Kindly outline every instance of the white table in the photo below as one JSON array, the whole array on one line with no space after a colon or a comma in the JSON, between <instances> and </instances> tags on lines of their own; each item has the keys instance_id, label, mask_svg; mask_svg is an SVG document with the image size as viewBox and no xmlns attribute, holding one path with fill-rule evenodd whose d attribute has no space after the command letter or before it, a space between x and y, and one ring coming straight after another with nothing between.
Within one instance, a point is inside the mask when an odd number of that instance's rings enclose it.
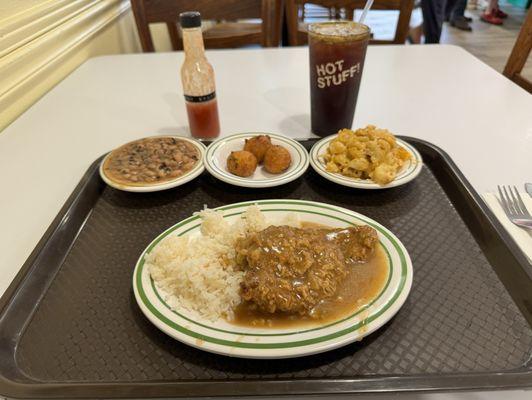
<instances>
[{"instance_id":1,"label":"white table","mask_svg":"<svg viewBox=\"0 0 532 400\"><path fill-rule=\"evenodd\" d=\"M5 290L87 168L98 156L124 142L156 133L188 134L186 115L178 72L183 59L182 53L107 56L91 59L51 91L0 134L0 180L2 187L0 198L0 294ZM393 133L426 139L440 146L449 153L479 193L494 189L496 184L521 184L532 179L532 96L460 48L452 46L382 46L369 48L354 123L355 127L371 124L390 129ZM217 75L217 89L223 135L245 131L278 132L296 138L310 137L308 65L307 48L283 48L209 51L208 55ZM406 396L412 399L497 399L500 393ZM523 400L532 398L532 392L515 391L503 394L509 399Z\"/></svg>"}]
</instances>

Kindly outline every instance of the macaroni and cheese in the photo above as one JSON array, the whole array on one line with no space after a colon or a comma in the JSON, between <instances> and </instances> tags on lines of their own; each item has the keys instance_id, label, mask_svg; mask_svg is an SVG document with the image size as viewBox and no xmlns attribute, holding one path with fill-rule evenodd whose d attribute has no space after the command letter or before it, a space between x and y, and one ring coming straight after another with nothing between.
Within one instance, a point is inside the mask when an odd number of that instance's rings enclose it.
<instances>
[{"instance_id":1,"label":"macaroni and cheese","mask_svg":"<svg viewBox=\"0 0 532 400\"><path fill-rule=\"evenodd\" d=\"M378 128L372 125L353 131L349 129L340 130L337 137L330 143L322 160L326 166L326 170L333 173L339 173L345 176L361 179L372 179L376 184L384 185L394 180L397 174L411 157L410 153L405 149L397 144L395 137L387 130Z\"/></svg>"}]
</instances>

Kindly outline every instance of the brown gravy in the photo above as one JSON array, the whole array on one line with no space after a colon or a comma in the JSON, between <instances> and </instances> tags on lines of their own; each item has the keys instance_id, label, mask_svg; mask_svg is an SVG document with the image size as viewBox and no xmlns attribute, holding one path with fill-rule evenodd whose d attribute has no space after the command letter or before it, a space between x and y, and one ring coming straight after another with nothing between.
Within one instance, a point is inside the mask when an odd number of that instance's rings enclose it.
<instances>
[{"instance_id":1,"label":"brown gravy","mask_svg":"<svg viewBox=\"0 0 532 400\"><path fill-rule=\"evenodd\" d=\"M236 308L234 320L230 322L241 326L252 327L287 328L305 326L332 322L355 312L372 301L382 290L388 277L388 261L385 251L379 243L374 254L368 262L357 264L350 268L348 274L334 297L324 300L315 307L312 316L306 316L278 313L272 314L258 310L249 302L243 302ZM303 228L312 227L329 228L325 226L313 223L302 223Z\"/></svg>"}]
</instances>

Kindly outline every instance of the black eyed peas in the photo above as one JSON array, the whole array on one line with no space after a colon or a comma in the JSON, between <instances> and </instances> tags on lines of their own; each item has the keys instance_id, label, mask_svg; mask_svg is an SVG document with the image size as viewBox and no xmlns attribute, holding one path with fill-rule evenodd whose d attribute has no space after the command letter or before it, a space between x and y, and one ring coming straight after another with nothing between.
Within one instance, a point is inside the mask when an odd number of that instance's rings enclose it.
<instances>
[{"instance_id":1,"label":"black eyed peas","mask_svg":"<svg viewBox=\"0 0 532 400\"><path fill-rule=\"evenodd\" d=\"M141 186L147 184L155 184L171 180L186 174L199 162L200 154L196 147L191 143L187 141L169 137L156 137L141 139L124 145L113 151L107 159L104 165L104 172L108 178L122 184Z\"/></svg>"}]
</instances>

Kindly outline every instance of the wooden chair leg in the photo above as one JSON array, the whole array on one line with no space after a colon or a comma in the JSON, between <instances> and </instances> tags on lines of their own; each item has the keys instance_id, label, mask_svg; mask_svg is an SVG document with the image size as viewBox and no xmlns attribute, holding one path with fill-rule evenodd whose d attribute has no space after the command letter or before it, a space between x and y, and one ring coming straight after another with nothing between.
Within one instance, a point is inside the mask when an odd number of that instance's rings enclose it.
<instances>
[{"instance_id":1,"label":"wooden chair leg","mask_svg":"<svg viewBox=\"0 0 532 400\"><path fill-rule=\"evenodd\" d=\"M399 18L397 24L396 33L393 42L397 44L404 44L407 38L409 32L410 22L412 12L414 5L414 0L402 0L401 3Z\"/></svg>"},{"instance_id":2,"label":"wooden chair leg","mask_svg":"<svg viewBox=\"0 0 532 400\"><path fill-rule=\"evenodd\" d=\"M299 11L299 5L294 2L296 1L290 0L286 0L285 3L285 10L288 32L288 41L290 46L297 46L299 43L298 39L299 19L298 13Z\"/></svg>"},{"instance_id":3,"label":"wooden chair leg","mask_svg":"<svg viewBox=\"0 0 532 400\"><path fill-rule=\"evenodd\" d=\"M346 15L346 20L353 21L354 17L354 9L352 8L347 8L345 9Z\"/></svg>"},{"instance_id":4,"label":"wooden chair leg","mask_svg":"<svg viewBox=\"0 0 532 400\"><path fill-rule=\"evenodd\" d=\"M532 83L523 78L520 74L526 63L529 55L532 49L532 7L527 13L527 14L506 65L503 72L504 75L532 93Z\"/></svg>"},{"instance_id":5,"label":"wooden chair leg","mask_svg":"<svg viewBox=\"0 0 532 400\"><path fill-rule=\"evenodd\" d=\"M279 46L281 31L281 25L283 14L283 0L262 0L262 7L261 15L262 21L262 47L275 47Z\"/></svg>"}]
</instances>

